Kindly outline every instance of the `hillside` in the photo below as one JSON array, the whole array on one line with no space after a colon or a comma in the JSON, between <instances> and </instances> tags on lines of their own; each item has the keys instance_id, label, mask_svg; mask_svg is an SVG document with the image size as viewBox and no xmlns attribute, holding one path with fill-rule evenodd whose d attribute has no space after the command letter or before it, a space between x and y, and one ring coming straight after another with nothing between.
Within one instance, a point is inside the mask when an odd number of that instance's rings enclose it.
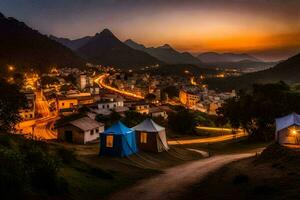
<instances>
[{"instance_id":1,"label":"hillside","mask_svg":"<svg viewBox=\"0 0 300 200\"><path fill-rule=\"evenodd\" d=\"M289 84L297 83L300 82L300 54L298 54L276 65L275 67L262 71L246 74L239 77L231 77L223 79L212 79L206 80L210 88L216 88L221 90L236 89L246 88L250 86L255 83L269 83L274 82L283 81Z\"/></svg>"},{"instance_id":2,"label":"hillside","mask_svg":"<svg viewBox=\"0 0 300 200\"><path fill-rule=\"evenodd\" d=\"M70 50L57 42L50 39L46 36L41 34L37 31L30 28L26 24L15 19L11 17L7 18L0 13L0 29L3 31L0 31L0 65L5 66L9 64L14 64L17 68L21 69L25 67L28 68L34 68L40 71L44 71L53 66L66 67L77 67L84 66L85 64L84 60L77 56ZM5 72L6 69L2 68L2 72Z\"/></svg>"},{"instance_id":3,"label":"hillside","mask_svg":"<svg viewBox=\"0 0 300 200\"><path fill-rule=\"evenodd\" d=\"M274 144L266 148L262 153L254 158L251 158L234 162L225 166L213 173L208 175L205 179L195 184L190 188L189 193L184 194L180 197L187 200L192 199L196 196L200 199L208 199L225 200L229 199L234 200L241 200L239 199L250 200L254 199L263 200L270 199L274 200L299 199L299 186L300 182L299 169L299 157L300 159L299 149L291 149Z\"/></svg>"},{"instance_id":4,"label":"hillside","mask_svg":"<svg viewBox=\"0 0 300 200\"><path fill-rule=\"evenodd\" d=\"M195 57L189 53L187 52L181 53L177 51L169 45L167 44L164 45L159 47L150 47L148 48L141 44L139 44L134 41L130 39L124 42L125 44L134 49L138 50L143 51L164 62L170 64L188 64L203 65L203 63Z\"/></svg>"},{"instance_id":5,"label":"hillside","mask_svg":"<svg viewBox=\"0 0 300 200\"><path fill-rule=\"evenodd\" d=\"M164 65L157 68L147 70L146 72L153 74L160 75L179 75L177 76L186 75L197 75L195 76L201 75L205 75L210 74L210 75L219 73L217 71L213 69L199 67L195 65L189 64L175 64L173 65ZM142 73L145 73L145 71L142 71Z\"/></svg>"},{"instance_id":6,"label":"hillside","mask_svg":"<svg viewBox=\"0 0 300 200\"><path fill-rule=\"evenodd\" d=\"M222 54L214 52L206 52L197 56L198 59L205 63L216 63L233 62L237 62L245 60L256 61L260 61L260 60L251 55L247 54L227 53L222 53Z\"/></svg>"},{"instance_id":7,"label":"hillside","mask_svg":"<svg viewBox=\"0 0 300 200\"><path fill-rule=\"evenodd\" d=\"M71 40L67 38L59 38L55 36L51 35L50 34L49 38L56 41L73 50L76 50L86 44L92 37L90 36L83 37L78 39L72 40Z\"/></svg>"},{"instance_id":8,"label":"hillside","mask_svg":"<svg viewBox=\"0 0 300 200\"><path fill-rule=\"evenodd\" d=\"M139 68L143 66L154 66L152 65L162 64L162 62L148 54L144 52L137 50L133 49L121 42L110 30L106 29L99 33L98 33L93 37L84 45L78 49L78 53L87 59L93 62L98 64L114 66L124 68L130 68L135 69Z\"/></svg>"}]
</instances>

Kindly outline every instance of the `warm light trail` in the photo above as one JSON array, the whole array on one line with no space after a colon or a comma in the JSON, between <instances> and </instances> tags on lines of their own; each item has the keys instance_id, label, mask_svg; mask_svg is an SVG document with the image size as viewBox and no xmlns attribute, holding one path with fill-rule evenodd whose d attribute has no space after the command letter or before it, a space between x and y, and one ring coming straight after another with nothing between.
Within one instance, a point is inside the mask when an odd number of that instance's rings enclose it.
<instances>
[{"instance_id":1,"label":"warm light trail","mask_svg":"<svg viewBox=\"0 0 300 200\"><path fill-rule=\"evenodd\" d=\"M139 99L144 99L144 97L140 95L135 94L127 91L123 91L105 84L105 79L110 75L108 74L102 74L104 75L100 75L97 79L96 77L95 82L99 84L102 87L108 90L121 94L125 96L131 97Z\"/></svg>"},{"instance_id":2,"label":"warm light trail","mask_svg":"<svg viewBox=\"0 0 300 200\"><path fill-rule=\"evenodd\" d=\"M226 141L230 140L247 136L248 135L242 132L238 132L240 133L227 135L221 136L211 137L207 138L191 139L173 140L169 140L168 143L170 145L180 145L197 144L210 143L214 143Z\"/></svg>"}]
</instances>

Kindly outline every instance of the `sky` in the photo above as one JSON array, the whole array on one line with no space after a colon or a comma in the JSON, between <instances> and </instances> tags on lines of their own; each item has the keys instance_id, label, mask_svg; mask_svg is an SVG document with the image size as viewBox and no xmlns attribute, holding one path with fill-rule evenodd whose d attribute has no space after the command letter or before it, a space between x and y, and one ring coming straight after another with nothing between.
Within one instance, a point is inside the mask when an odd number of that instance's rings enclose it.
<instances>
[{"instance_id":1,"label":"sky","mask_svg":"<svg viewBox=\"0 0 300 200\"><path fill-rule=\"evenodd\" d=\"M93 35L105 28L110 29L120 40L132 39L147 46L159 46L167 43L181 51L188 51L195 54L208 51L226 52L249 53L266 60L274 60L283 59L300 52L300 0L0 0L0 12L7 16L14 17L45 34L51 34L56 36L74 39L89 35Z\"/></svg>"}]
</instances>

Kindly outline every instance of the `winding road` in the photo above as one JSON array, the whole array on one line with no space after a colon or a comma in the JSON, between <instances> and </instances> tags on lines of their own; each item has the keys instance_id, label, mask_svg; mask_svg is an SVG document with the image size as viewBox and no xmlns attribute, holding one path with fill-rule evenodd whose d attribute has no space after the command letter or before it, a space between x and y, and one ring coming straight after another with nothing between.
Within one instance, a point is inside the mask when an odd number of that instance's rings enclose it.
<instances>
[{"instance_id":1,"label":"winding road","mask_svg":"<svg viewBox=\"0 0 300 200\"><path fill-rule=\"evenodd\" d=\"M215 171L225 165L238 160L250 157L256 155L252 153L244 153L242 154L237 154L219 155L205 159L198 160L174 167L165 170L163 174L155 176L155 177L141 181L132 187L116 193L112 195L109 199L112 200L120 200L118 199L127 200L137 199L148 200L170 200L177 199L180 195L189 190L189 186L199 182L208 174Z\"/></svg>"}]
</instances>

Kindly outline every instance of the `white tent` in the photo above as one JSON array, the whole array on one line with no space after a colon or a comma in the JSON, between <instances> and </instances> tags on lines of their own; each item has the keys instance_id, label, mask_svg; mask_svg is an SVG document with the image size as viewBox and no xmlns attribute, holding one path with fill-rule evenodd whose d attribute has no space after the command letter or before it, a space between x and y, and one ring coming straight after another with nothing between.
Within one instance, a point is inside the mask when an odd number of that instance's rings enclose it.
<instances>
[{"instance_id":1,"label":"white tent","mask_svg":"<svg viewBox=\"0 0 300 200\"><path fill-rule=\"evenodd\" d=\"M148 151L153 151L158 152L165 151L169 149L167 142L166 131L165 133L165 128L157 124L152 120L151 119L147 119L142 122L133 128L136 132L137 136L137 142L139 146L140 149Z\"/></svg>"},{"instance_id":2,"label":"white tent","mask_svg":"<svg viewBox=\"0 0 300 200\"><path fill-rule=\"evenodd\" d=\"M275 135L276 141L277 141L281 144L299 144L300 140L300 133L298 133L300 125L300 115L296 114L297 113L293 113L286 116L279 118L276 119L276 131Z\"/></svg>"}]
</instances>

